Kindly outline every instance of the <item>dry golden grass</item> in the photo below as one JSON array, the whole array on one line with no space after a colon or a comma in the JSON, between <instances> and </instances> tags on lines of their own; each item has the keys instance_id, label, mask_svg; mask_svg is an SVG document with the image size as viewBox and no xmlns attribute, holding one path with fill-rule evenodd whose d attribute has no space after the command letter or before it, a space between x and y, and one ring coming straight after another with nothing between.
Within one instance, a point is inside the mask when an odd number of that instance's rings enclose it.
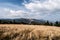
<instances>
[{"instance_id":1,"label":"dry golden grass","mask_svg":"<svg viewBox=\"0 0 60 40\"><path fill-rule=\"evenodd\" d=\"M14 24L16 25L12 24L0 24L0 40L60 40L60 27L48 26L36 25L22 25Z\"/></svg>"}]
</instances>

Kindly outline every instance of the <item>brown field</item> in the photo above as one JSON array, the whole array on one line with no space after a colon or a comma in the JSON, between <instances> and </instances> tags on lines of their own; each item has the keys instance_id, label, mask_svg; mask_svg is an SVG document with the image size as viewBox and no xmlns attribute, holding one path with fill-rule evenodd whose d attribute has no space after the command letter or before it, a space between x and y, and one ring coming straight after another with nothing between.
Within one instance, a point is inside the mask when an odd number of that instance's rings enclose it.
<instances>
[{"instance_id":1,"label":"brown field","mask_svg":"<svg viewBox=\"0 0 60 40\"><path fill-rule=\"evenodd\" d=\"M24 25L14 24L16 25L12 24L0 24L0 40L60 40L60 27L49 26L37 25Z\"/></svg>"}]
</instances>

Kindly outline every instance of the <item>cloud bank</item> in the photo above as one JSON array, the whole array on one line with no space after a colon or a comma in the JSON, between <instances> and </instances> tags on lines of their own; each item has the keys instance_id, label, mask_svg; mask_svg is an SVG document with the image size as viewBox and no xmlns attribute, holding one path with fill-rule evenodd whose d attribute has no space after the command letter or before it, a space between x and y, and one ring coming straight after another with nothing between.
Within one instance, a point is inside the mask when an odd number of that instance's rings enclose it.
<instances>
[{"instance_id":1,"label":"cloud bank","mask_svg":"<svg viewBox=\"0 0 60 40\"><path fill-rule=\"evenodd\" d=\"M22 4L22 6L17 5L9 3L0 3L0 18L30 18L39 19L52 20L60 20L60 0L29 0L28 2L25 0L24 1Z\"/></svg>"},{"instance_id":2,"label":"cloud bank","mask_svg":"<svg viewBox=\"0 0 60 40\"><path fill-rule=\"evenodd\" d=\"M59 18L60 14L60 0L42 0L44 1L40 0L29 0L32 2L24 4L26 8L32 12L32 13L37 15L34 15L37 17L35 18L40 18L50 20L60 20L60 16Z\"/></svg>"}]
</instances>

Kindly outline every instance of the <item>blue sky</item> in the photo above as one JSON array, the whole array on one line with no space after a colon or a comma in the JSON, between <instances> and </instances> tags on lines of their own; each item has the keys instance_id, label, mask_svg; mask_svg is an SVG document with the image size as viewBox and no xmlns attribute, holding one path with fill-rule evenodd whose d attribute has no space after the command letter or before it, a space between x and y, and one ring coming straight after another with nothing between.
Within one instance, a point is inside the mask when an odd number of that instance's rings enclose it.
<instances>
[{"instance_id":1,"label":"blue sky","mask_svg":"<svg viewBox=\"0 0 60 40\"><path fill-rule=\"evenodd\" d=\"M60 0L0 0L0 18L28 18L41 19L53 21L57 21L56 20L60 21Z\"/></svg>"},{"instance_id":2,"label":"blue sky","mask_svg":"<svg viewBox=\"0 0 60 40\"><path fill-rule=\"evenodd\" d=\"M25 1L21 0L0 0L0 3L11 3L16 5L20 5Z\"/></svg>"}]
</instances>

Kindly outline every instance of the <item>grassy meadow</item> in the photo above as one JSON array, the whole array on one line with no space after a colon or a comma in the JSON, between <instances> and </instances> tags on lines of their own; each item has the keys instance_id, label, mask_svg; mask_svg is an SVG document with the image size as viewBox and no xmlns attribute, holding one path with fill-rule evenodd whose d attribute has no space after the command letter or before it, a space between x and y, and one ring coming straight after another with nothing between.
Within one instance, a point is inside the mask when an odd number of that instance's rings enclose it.
<instances>
[{"instance_id":1,"label":"grassy meadow","mask_svg":"<svg viewBox=\"0 0 60 40\"><path fill-rule=\"evenodd\" d=\"M0 24L0 40L60 40L60 27L50 26L37 25L25 25L19 24L21 25L17 24Z\"/></svg>"}]
</instances>

